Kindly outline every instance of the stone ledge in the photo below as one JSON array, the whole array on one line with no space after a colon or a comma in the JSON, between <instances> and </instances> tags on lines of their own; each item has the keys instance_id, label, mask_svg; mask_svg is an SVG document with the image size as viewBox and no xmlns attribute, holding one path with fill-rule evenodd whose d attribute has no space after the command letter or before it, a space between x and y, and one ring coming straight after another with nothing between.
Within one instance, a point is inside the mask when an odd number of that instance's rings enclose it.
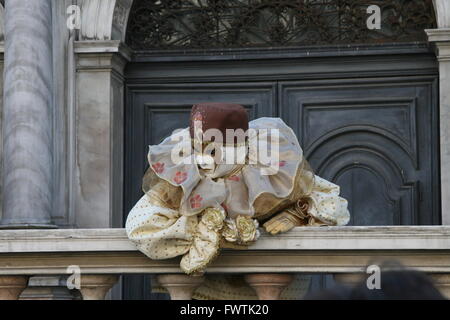
<instances>
[{"instance_id":1,"label":"stone ledge","mask_svg":"<svg viewBox=\"0 0 450 320\"><path fill-rule=\"evenodd\" d=\"M397 260L406 266L430 273L450 273L450 227L442 226L400 226L398 227L325 227L297 228L287 233L274 237L264 233L257 243L245 250L223 250L219 256L207 269L207 273L289 273L293 272L314 273L348 273L363 272L367 265L389 260ZM60 275L68 273L67 267L74 265L79 266L83 274L124 274L143 273L156 274L181 273L179 266L179 259L157 261L149 259L136 250L123 229L69 229L65 230L14 230L0 231L0 275Z\"/></svg>"},{"instance_id":2,"label":"stone ledge","mask_svg":"<svg viewBox=\"0 0 450 320\"><path fill-rule=\"evenodd\" d=\"M247 250L257 251L272 250L389 250L450 250L450 226L396 226L386 227L300 227L283 234L272 236L264 232L259 240ZM61 229L57 230L0 230L0 253L71 252L112 252L137 251L132 243L127 237L124 229Z\"/></svg>"},{"instance_id":3,"label":"stone ledge","mask_svg":"<svg viewBox=\"0 0 450 320\"><path fill-rule=\"evenodd\" d=\"M241 274L252 273L331 273L360 273L365 271L368 265L379 264L385 261L397 261L408 267L430 273L450 273L450 250L342 250L338 251L314 250L307 251L279 250L244 250L240 251L228 250L223 250L219 256L207 269L207 273ZM183 273L179 267L179 258L164 260L151 260L139 252L70 252L66 253L42 252L40 253L16 254L0 254L0 275L59 275L70 274L69 266L76 266L80 268L82 274L172 274Z\"/></svg>"}]
</instances>

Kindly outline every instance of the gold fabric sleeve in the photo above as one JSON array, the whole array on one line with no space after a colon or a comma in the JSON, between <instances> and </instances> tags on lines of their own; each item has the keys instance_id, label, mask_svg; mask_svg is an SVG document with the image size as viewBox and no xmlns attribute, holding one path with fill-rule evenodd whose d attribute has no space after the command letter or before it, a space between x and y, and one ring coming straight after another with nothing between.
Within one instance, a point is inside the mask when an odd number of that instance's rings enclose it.
<instances>
[{"instance_id":1,"label":"gold fabric sleeve","mask_svg":"<svg viewBox=\"0 0 450 320\"><path fill-rule=\"evenodd\" d=\"M347 200L339 196L340 192L340 187L314 174L306 160L302 162L302 170L298 170L295 179L293 192L289 195L288 199L283 200L265 195L258 199L260 207L260 212L264 212L264 208L268 208L268 213L257 215L259 220L270 218L264 225L267 231L273 234L288 231L296 226L305 226L346 225L350 217ZM271 204L264 207L264 203Z\"/></svg>"},{"instance_id":2,"label":"gold fabric sleeve","mask_svg":"<svg viewBox=\"0 0 450 320\"><path fill-rule=\"evenodd\" d=\"M149 169L146 173L143 180L143 190L145 194L131 211L127 219L126 228L128 236L136 245L138 249L152 259L157 260L172 258L182 255L180 266L183 271L188 274L203 270L218 253L221 238L220 231L223 226L225 215L223 208L217 209L208 208L198 215L186 216L180 215L178 210L182 196L182 191L180 187L176 187L164 180L159 178Z\"/></svg>"},{"instance_id":3,"label":"gold fabric sleeve","mask_svg":"<svg viewBox=\"0 0 450 320\"><path fill-rule=\"evenodd\" d=\"M273 214L278 213L294 205L296 201L311 194L314 186L315 176L308 162L304 158L297 171L295 177L293 177L294 182L293 185L293 189L289 196L285 198L276 198L273 194L263 193L254 201L255 214L255 218L261 221L271 217Z\"/></svg>"},{"instance_id":4,"label":"gold fabric sleeve","mask_svg":"<svg viewBox=\"0 0 450 320\"><path fill-rule=\"evenodd\" d=\"M142 188L143 192L147 194L154 204L169 208L175 210L179 209L181 199L183 195L182 189L169 183L168 181L161 179L149 168L145 174L143 179Z\"/></svg>"}]
</instances>

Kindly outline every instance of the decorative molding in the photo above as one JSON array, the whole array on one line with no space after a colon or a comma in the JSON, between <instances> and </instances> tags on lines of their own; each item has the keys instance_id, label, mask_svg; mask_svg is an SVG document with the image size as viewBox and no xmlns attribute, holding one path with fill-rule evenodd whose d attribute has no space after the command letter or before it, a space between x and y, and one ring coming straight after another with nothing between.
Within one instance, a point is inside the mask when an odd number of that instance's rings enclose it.
<instances>
[{"instance_id":1,"label":"decorative molding","mask_svg":"<svg viewBox=\"0 0 450 320\"><path fill-rule=\"evenodd\" d=\"M134 0L81 0L81 25L80 40L98 40L102 41L107 40L116 40L125 41L125 36L129 11Z\"/></svg>"},{"instance_id":2,"label":"decorative molding","mask_svg":"<svg viewBox=\"0 0 450 320\"><path fill-rule=\"evenodd\" d=\"M450 28L450 0L433 0L434 7L435 9L438 28Z\"/></svg>"},{"instance_id":3,"label":"decorative molding","mask_svg":"<svg viewBox=\"0 0 450 320\"><path fill-rule=\"evenodd\" d=\"M450 253L449 249L437 250L358 250L347 251L303 251L269 250L257 252L253 251L238 251L224 250L221 254L207 269L206 273L231 273L235 274L256 273L353 273L364 272L369 265L395 260L410 268L430 273L450 273ZM67 274L67 265L78 265L84 274L173 274L182 273L179 264L179 259L161 260L152 260L138 252L99 252L48 253L44 252L33 254L0 254L0 275L44 275Z\"/></svg>"},{"instance_id":4,"label":"decorative molding","mask_svg":"<svg viewBox=\"0 0 450 320\"><path fill-rule=\"evenodd\" d=\"M429 41L435 43L436 54L439 61L450 61L450 28L445 29L436 29L426 30L428 37Z\"/></svg>"},{"instance_id":5,"label":"decorative molding","mask_svg":"<svg viewBox=\"0 0 450 320\"><path fill-rule=\"evenodd\" d=\"M134 0L118 0L114 12L113 22L112 39L120 39L123 43L125 40L129 14Z\"/></svg>"},{"instance_id":6,"label":"decorative molding","mask_svg":"<svg viewBox=\"0 0 450 320\"><path fill-rule=\"evenodd\" d=\"M95 54L110 53L114 54L117 53L128 61L131 60L132 52L124 43L119 40L109 40L105 41L76 41L74 44L74 50L75 54Z\"/></svg>"},{"instance_id":7,"label":"decorative molding","mask_svg":"<svg viewBox=\"0 0 450 320\"><path fill-rule=\"evenodd\" d=\"M428 36L428 41L433 42L449 42L450 40L450 26L449 28L435 29L429 29L425 30Z\"/></svg>"},{"instance_id":8,"label":"decorative molding","mask_svg":"<svg viewBox=\"0 0 450 320\"><path fill-rule=\"evenodd\" d=\"M116 0L81 0L81 21L80 40L111 40L113 17L116 4Z\"/></svg>"}]
</instances>

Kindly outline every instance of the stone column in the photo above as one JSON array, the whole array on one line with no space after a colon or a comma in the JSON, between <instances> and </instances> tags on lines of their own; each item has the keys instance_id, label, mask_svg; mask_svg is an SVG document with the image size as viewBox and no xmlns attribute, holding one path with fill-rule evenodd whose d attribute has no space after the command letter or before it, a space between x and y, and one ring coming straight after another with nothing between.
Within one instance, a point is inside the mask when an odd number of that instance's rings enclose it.
<instances>
[{"instance_id":1,"label":"stone column","mask_svg":"<svg viewBox=\"0 0 450 320\"><path fill-rule=\"evenodd\" d=\"M440 138L441 172L441 200L442 224L446 225L450 225L450 145L449 141L450 137L450 0L433 0L436 16L438 29L425 30L428 36L429 42L434 43L436 48L436 52L439 64L440 84L440 95L439 99L440 105Z\"/></svg>"},{"instance_id":2,"label":"stone column","mask_svg":"<svg viewBox=\"0 0 450 320\"><path fill-rule=\"evenodd\" d=\"M279 300L282 292L294 279L294 275L288 274L249 274L245 276L246 282L254 289L260 301L261 300Z\"/></svg>"},{"instance_id":3,"label":"stone column","mask_svg":"<svg viewBox=\"0 0 450 320\"><path fill-rule=\"evenodd\" d=\"M104 300L106 295L112 287L116 284L119 279L119 277L115 275L81 275L81 286L80 291L84 300Z\"/></svg>"},{"instance_id":4,"label":"stone column","mask_svg":"<svg viewBox=\"0 0 450 320\"><path fill-rule=\"evenodd\" d=\"M440 85L440 142L441 164L441 186L442 208L442 224L446 225L450 225L450 142L449 144L450 138L450 28L445 28L443 29L438 29L426 30L430 42L435 43L437 58L439 63Z\"/></svg>"},{"instance_id":5,"label":"stone column","mask_svg":"<svg viewBox=\"0 0 450 320\"><path fill-rule=\"evenodd\" d=\"M52 227L50 217L52 205L52 57L51 0L6 0L5 7L5 69L4 78L3 141L4 172L3 195L3 213L1 224L2 228L45 228Z\"/></svg>"},{"instance_id":6,"label":"stone column","mask_svg":"<svg viewBox=\"0 0 450 320\"><path fill-rule=\"evenodd\" d=\"M450 299L450 274L431 274L431 278L432 278L435 285L439 290L444 297L448 299Z\"/></svg>"},{"instance_id":7,"label":"stone column","mask_svg":"<svg viewBox=\"0 0 450 320\"><path fill-rule=\"evenodd\" d=\"M195 291L204 281L204 276L191 276L183 274L168 274L166 275L158 275L156 278L159 284L165 288L169 293L172 300L192 300L192 297Z\"/></svg>"},{"instance_id":8,"label":"stone column","mask_svg":"<svg viewBox=\"0 0 450 320\"><path fill-rule=\"evenodd\" d=\"M28 278L27 276L0 276L0 300L17 300L22 292L27 286Z\"/></svg>"}]
</instances>

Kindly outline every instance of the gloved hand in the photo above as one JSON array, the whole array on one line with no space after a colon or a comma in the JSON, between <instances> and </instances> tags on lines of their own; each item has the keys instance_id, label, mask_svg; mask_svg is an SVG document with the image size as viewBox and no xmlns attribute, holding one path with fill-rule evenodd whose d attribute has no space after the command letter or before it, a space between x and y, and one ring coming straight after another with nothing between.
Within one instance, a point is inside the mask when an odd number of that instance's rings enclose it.
<instances>
[{"instance_id":1,"label":"gloved hand","mask_svg":"<svg viewBox=\"0 0 450 320\"><path fill-rule=\"evenodd\" d=\"M275 216L265 223L263 226L265 230L273 235L275 235L281 232L286 232L297 226L302 226L308 223L307 219L308 217L307 213L308 207L308 203L306 199L300 199L294 206L293 208L286 209L286 210Z\"/></svg>"},{"instance_id":2,"label":"gloved hand","mask_svg":"<svg viewBox=\"0 0 450 320\"><path fill-rule=\"evenodd\" d=\"M275 235L281 232L286 232L297 226L303 225L302 220L296 216L292 215L289 211L285 211L272 218L263 225L266 231L274 235Z\"/></svg>"}]
</instances>

